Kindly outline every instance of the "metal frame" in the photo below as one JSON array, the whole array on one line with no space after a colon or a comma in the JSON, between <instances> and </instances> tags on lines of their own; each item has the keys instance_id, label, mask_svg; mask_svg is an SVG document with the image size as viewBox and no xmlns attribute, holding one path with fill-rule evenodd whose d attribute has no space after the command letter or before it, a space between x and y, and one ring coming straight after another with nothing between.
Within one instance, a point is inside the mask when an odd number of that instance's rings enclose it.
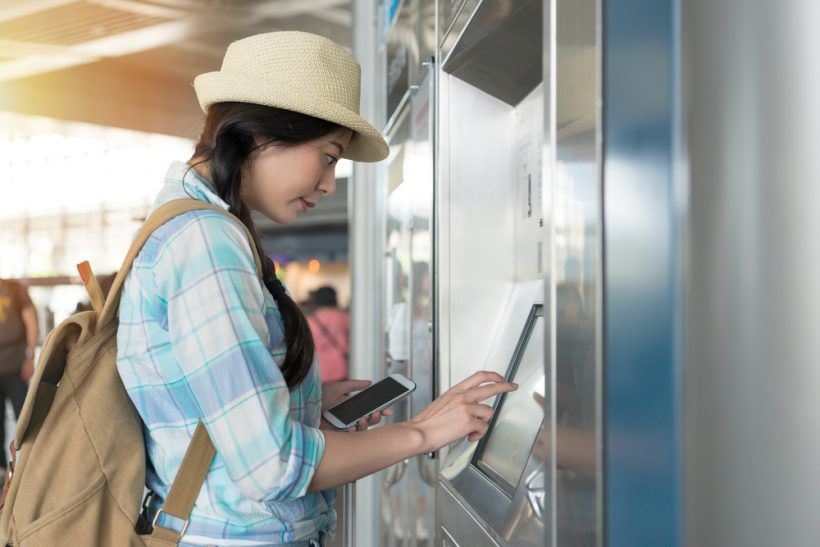
<instances>
[{"instance_id":1,"label":"metal frame","mask_svg":"<svg viewBox=\"0 0 820 547\"><path fill-rule=\"evenodd\" d=\"M377 183L377 165L355 162L349 190L349 207L351 283L351 346L350 377L368 378L373 372L373 364L380 362L384 353L382 302L381 250L383 246L381 239L373 241L374 235L380 237L379 226L383 225L384 205L381 195L373 190ZM379 128L383 123L384 102L383 77L384 66L380 57L378 11L375 0L353 0L354 30L354 52L362 67L361 114ZM378 496L378 476L368 476L344 487L343 497L346 503L344 544L349 547L378 547L380 534L380 520L376 511Z\"/></svg>"},{"instance_id":2,"label":"metal frame","mask_svg":"<svg viewBox=\"0 0 820 547\"><path fill-rule=\"evenodd\" d=\"M516 484L509 483L487 464L482 459L487 443L491 436L507 395L503 394L495 400L493 407L493 414L488 425L489 427L487 434L480 440L470 463L480 471L509 498L512 499L524 475L523 469ZM521 336L518 341L515 351L510 361L505 377L506 381L512 381L517 373L521 359L528 345L538 317L544 318L544 307L542 302L533 305ZM534 441L527 451L531 451Z\"/></svg>"}]
</instances>

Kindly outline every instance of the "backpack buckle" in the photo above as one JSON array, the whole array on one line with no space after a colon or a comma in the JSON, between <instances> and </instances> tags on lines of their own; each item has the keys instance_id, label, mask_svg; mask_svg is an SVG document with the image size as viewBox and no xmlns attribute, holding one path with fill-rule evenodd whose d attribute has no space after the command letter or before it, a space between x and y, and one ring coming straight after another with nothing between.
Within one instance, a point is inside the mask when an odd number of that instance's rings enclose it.
<instances>
[{"instance_id":1,"label":"backpack buckle","mask_svg":"<svg viewBox=\"0 0 820 547\"><path fill-rule=\"evenodd\" d=\"M8 491L9 487L14 471L16 460L16 450L13 439L9 445L9 450L11 457L9 461L4 484L3 489L5 495Z\"/></svg>"},{"instance_id":2,"label":"backpack buckle","mask_svg":"<svg viewBox=\"0 0 820 547\"><path fill-rule=\"evenodd\" d=\"M149 500L156 495L150 488L144 497L139 517L135 525L135 530L139 535L150 534L152 531L151 524L148 519L149 507Z\"/></svg>"},{"instance_id":3,"label":"backpack buckle","mask_svg":"<svg viewBox=\"0 0 820 547\"><path fill-rule=\"evenodd\" d=\"M14 467L16 460L16 451L13 439L8 447L12 458L9 460L7 468L5 472L4 482L2 490L2 494L0 497L0 510L2 510L5 505L6 498L8 493L12 476L14 471Z\"/></svg>"},{"instance_id":4,"label":"backpack buckle","mask_svg":"<svg viewBox=\"0 0 820 547\"><path fill-rule=\"evenodd\" d=\"M189 523L189 519L184 519L182 530L178 532L166 526L161 526L161 527L174 532L178 533L180 538L184 535ZM160 514L164 512L164 508L161 507L157 512L154 517L152 523L152 527L155 528L157 527L157 521ZM167 515L179 520L183 520L176 516L167 514Z\"/></svg>"}]
</instances>

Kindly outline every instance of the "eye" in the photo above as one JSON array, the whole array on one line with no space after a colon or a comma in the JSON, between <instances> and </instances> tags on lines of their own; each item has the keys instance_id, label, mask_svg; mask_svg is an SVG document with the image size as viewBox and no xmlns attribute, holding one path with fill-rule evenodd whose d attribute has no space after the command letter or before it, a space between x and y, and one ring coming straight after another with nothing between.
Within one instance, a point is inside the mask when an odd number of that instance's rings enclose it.
<instances>
[{"instance_id":1,"label":"eye","mask_svg":"<svg viewBox=\"0 0 820 547\"><path fill-rule=\"evenodd\" d=\"M339 159L331 155L326 155L328 165L333 165L337 163Z\"/></svg>"}]
</instances>

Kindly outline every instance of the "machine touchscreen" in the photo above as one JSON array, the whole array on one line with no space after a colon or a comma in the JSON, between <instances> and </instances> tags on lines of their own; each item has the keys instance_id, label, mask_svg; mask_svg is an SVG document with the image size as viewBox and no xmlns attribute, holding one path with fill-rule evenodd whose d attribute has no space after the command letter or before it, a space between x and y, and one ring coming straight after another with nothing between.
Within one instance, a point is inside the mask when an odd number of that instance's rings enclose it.
<instances>
[{"instance_id":1,"label":"machine touchscreen","mask_svg":"<svg viewBox=\"0 0 820 547\"><path fill-rule=\"evenodd\" d=\"M494 483L509 496L513 494L523 473L544 417L543 406L534 398L535 392L543 397L545 389L544 348L544 326L542 306L535 306L519 340L506 377L520 386L516 391L504 394L498 402L491 422L489 431L476 451L473 462Z\"/></svg>"}]
</instances>

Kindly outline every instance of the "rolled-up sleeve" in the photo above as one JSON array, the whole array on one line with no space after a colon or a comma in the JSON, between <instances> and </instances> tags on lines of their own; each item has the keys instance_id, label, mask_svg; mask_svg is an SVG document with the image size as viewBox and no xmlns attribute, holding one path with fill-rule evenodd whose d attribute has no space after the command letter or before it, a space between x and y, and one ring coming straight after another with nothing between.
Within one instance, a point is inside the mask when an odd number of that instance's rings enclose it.
<instances>
[{"instance_id":1,"label":"rolled-up sleeve","mask_svg":"<svg viewBox=\"0 0 820 547\"><path fill-rule=\"evenodd\" d=\"M271 333L264 315L264 295L249 242L241 226L218 212L196 211L183 215L185 222L171 234L158 252L154 269L160 304L165 310L168 334L179 370L171 372L166 381L182 383L173 392L185 394L203 422L230 477L247 498L263 502L291 500L304 496L324 451L324 435L318 430L291 418L289 391L277 362L284 358L284 343L273 352L269 349Z\"/></svg>"}]
</instances>

